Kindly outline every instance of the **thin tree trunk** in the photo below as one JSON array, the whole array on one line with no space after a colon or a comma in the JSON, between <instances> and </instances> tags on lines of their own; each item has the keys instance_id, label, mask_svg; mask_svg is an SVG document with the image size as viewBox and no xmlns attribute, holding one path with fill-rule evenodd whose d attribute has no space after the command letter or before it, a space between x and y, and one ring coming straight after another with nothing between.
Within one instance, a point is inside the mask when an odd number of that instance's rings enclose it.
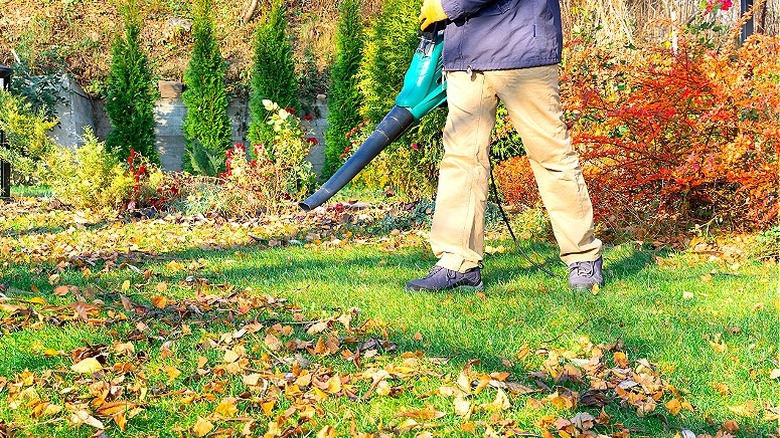
<instances>
[{"instance_id":1,"label":"thin tree trunk","mask_svg":"<svg viewBox=\"0 0 780 438\"><path fill-rule=\"evenodd\" d=\"M242 22L246 23L250 21L255 12L257 8L258 2L258 0L251 0L249 6L244 14L242 18Z\"/></svg>"}]
</instances>

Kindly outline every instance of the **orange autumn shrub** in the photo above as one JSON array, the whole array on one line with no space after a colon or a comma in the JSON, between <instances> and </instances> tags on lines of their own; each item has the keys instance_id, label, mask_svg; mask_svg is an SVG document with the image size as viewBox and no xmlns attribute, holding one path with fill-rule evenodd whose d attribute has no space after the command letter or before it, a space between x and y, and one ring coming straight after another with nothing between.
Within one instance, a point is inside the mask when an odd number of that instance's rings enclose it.
<instances>
[{"instance_id":1,"label":"orange autumn shrub","mask_svg":"<svg viewBox=\"0 0 780 438\"><path fill-rule=\"evenodd\" d=\"M497 185L500 189L503 199L511 205L525 209L532 208L538 205L541 200L533 174L527 157L524 155L513 157L502 161L496 164L493 173Z\"/></svg>"},{"instance_id":2,"label":"orange autumn shrub","mask_svg":"<svg viewBox=\"0 0 780 438\"><path fill-rule=\"evenodd\" d=\"M633 51L628 54L594 48L581 50L567 63L563 76L563 95L568 116L572 121L572 137L579 152L599 223L615 231L642 238L684 232L698 225L715 225L728 230L762 230L777 222L779 198L778 154L780 145L780 38L755 35L739 48L714 50L680 41L676 53L665 46Z\"/></svg>"}]
</instances>

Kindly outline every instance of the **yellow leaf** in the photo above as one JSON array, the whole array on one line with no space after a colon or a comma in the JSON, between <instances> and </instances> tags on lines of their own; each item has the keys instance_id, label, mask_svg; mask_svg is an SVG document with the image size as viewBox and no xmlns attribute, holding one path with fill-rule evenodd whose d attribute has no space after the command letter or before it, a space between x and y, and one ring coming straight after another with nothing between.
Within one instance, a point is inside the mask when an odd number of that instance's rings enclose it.
<instances>
[{"instance_id":1,"label":"yellow leaf","mask_svg":"<svg viewBox=\"0 0 780 438\"><path fill-rule=\"evenodd\" d=\"M677 399L673 399L671 400L665 404L665 406L669 412L673 415L677 415L680 411L682 407L680 401Z\"/></svg>"},{"instance_id":2,"label":"yellow leaf","mask_svg":"<svg viewBox=\"0 0 780 438\"><path fill-rule=\"evenodd\" d=\"M41 297L34 297L25 301L29 302L28 303L41 305L45 306L47 304L46 300Z\"/></svg>"},{"instance_id":3,"label":"yellow leaf","mask_svg":"<svg viewBox=\"0 0 780 438\"><path fill-rule=\"evenodd\" d=\"M233 350L231 349L226 351L224 357L223 356L223 361L227 363L232 363L239 359L239 355Z\"/></svg>"},{"instance_id":4,"label":"yellow leaf","mask_svg":"<svg viewBox=\"0 0 780 438\"><path fill-rule=\"evenodd\" d=\"M742 405L732 406L728 406L729 411L737 415L750 418L754 417L756 412L754 402L749 401Z\"/></svg>"},{"instance_id":5,"label":"yellow leaf","mask_svg":"<svg viewBox=\"0 0 780 438\"><path fill-rule=\"evenodd\" d=\"M261 407L265 415L270 416L273 410L275 404L275 400L270 400L261 403Z\"/></svg>"},{"instance_id":6,"label":"yellow leaf","mask_svg":"<svg viewBox=\"0 0 780 438\"><path fill-rule=\"evenodd\" d=\"M724 341L720 340L718 341L720 342L716 342L709 340L711 341L708 341L710 345L713 349L714 350L719 353L723 353L727 350L727 346Z\"/></svg>"},{"instance_id":7,"label":"yellow leaf","mask_svg":"<svg viewBox=\"0 0 780 438\"><path fill-rule=\"evenodd\" d=\"M488 410L500 411L507 410L511 408L511 404L509 400L504 391L498 387L496 397L494 401L483 406Z\"/></svg>"},{"instance_id":8,"label":"yellow leaf","mask_svg":"<svg viewBox=\"0 0 780 438\"><path fill-rule=\"evenodd\" d=\"M192 429L196 436L201 437L205 436L209 433L214 429L214 425L211 422L199 416L198 415L196 423L193 425Z\"/></svg>"},{"instance_id":9,"label":"yellow leaf","mask_svg":"<svg viewBox=\"0 0 780 438\"><path fill-rule=\"evenodd\" d=\"M72 371L79 373L90 374L100 371L104 367L94 358L90 357L82 360L71 367Z\"/></svg>"},{"instance_id":10,"label":"yellow leaf","mask_svg":"<svg viewBox=\"0 0 780 438\"><path fill-rule=\"evenodd\" d=\"M516 354L516 356L518 360L522 360L526 358L530 352L530 347L527 345L523 345L520 349Z\"/></svg>"},{"instance_id":11,"label":"yellow leaf","mask_svg":"<svg viewBox=\"0 0 780 438\"><path fill-rule=\"evenodd\" d=\"M118 342L114 344L114 348L115 352L119 355L123 355L132 356L135 354L135 349L134 345L130 342L124 343L120 343Z\"/></svg>"},{"instance_id":12,"label":"yellow leaf","mask_svg":"<svg viewBox=\"0 0 780 438\"><path fill-rule=\"evenodd\" d=\"M323 428L317 433L316 438L335 438L336 436L336 429L332 426L328 425Z\"/></svg>"},{"instance_id":13,"label":"yellow leaf","mask_svg":"<svg viewBox=\"0 0 780 438\"><path fill-rule=\"evenodd\" d=\"M130 280L128 279L129 280L124 280L124 281L121 286L121 291L123 292L127 292L130 288Z\"/></svg>"},{"instance_id":14,"label":"yellow leaf","mask_svg":"<svg viewBox=\"0 0 780 438\"><path fill-rule=\"evenodd\" d=\"M126 432L127 418L124 412L117 414L112 417L113 420L117 425L121 431Z\"/></svg>"},{"instance_id":15,"label":"yellow leaf","mask_svg":"<svg viewBox=\"0 0 780 438\"><path fill-rule=\"evenodd\" d=\"M341 391L342 387L341 382L339 376L333 376L329 380L328 379L326 392L330 393L331 394L335 394Z\"/></svg>"},{"instance_id":16,"label":"yellow leaf","mask_svg":"<svg viewBox=\"0 0 780 438\"><path fill-rule=\"evenodd\" d=\"M460 429L464 432L473 434L476 433L476 425L472 422L468 422L461 424Z\"/></svg>"},{"instance_id":17,"label":"yellow leaf","mask_svg":"<svg viewBox=\"0 0 780 438\"><path fill-rule=\"evenodd\" d=\"M166 366L162 368L171 381L172 380L176 379L177 377L181 375L181 371L176 368L177 367L171 366Z\"/></svg>"},{"instance_id":18,"label":"yellow leaf","mask_svg":"<svg viewBox=\"0 0 780 438\"><path fill-rule=\"evenodd\" d=\"M462 417L468 417L470 413L471 409L471 403L464 398L463 394L458 394L454 401L454 412L458 415Z\"/></svg>"},{"instance_id":19,"label":"yellow leaf","mask_svg":"<svg viewBox=\"0 0 780 438\"><path fill-rule=\"evenodd\" d=\"M215 411L216 413L225 417L234 417L238 411L237 405L237 401L234 397L229 397L221 400Z\"/></svg>"}]
</instances>

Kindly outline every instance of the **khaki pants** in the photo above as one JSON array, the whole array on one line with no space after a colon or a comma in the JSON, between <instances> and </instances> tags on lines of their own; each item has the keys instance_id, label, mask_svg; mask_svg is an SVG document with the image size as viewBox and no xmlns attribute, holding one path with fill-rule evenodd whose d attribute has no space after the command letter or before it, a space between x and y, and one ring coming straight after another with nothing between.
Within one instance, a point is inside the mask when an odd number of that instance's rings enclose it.
<instances>
[{"instance_id":1,"label":"khaki pants","mask_svg":"<svg viewBox=\"0 0 780 438\"><path fill-rule=\"evenodd\" d=\"M499 100L505 104L513 123L521 137L539 188L542 199L551 219L553 231L560 248L560 256L565 263L596 260L600 255L601 241L594 237L592 204L581 172L577 153L573 150L566 126L563 121L558 82L558 65L501 71L469 72L458 71L446 73L449 113L444 132L444 156L441 163L439 183L430 241L433 252L439 259L438 265L461 272L477 266L483 259L485 215L490 169L489 155L490 139Z\"/></svg>"}]
</instances>

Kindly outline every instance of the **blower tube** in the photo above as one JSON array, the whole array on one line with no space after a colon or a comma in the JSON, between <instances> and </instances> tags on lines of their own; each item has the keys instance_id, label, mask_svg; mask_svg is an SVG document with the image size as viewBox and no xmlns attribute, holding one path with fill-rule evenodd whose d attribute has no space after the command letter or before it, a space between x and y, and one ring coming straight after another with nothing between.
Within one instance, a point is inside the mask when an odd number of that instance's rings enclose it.
<instances>
[{"instance_id":1,"label":"blower tube","mask_svg":"<svg viewBox=\"0 0 780 438\"><path fill-rule=\"evenodd\" d=\"M298 205L305 211L309 211L323 204L345 186L349 182L371 161L386 147L402 136L416 121L414 116L409 109L398 106L394 106L373 132L339 170L318 190Z\"/></svg>"},{"instance_id":2,"label":"blower tube","mask_svg":"<svg viewBox=\"0 0 780 438\"><path fill-rule=\"evenodd\" d=\"M420 43L416 50L411 63L405 75L403 88L395 100L395 105L379 124L372 134L323 186L299 205L304 211L309 211L323 204L347 184L386 147L398 139L425 115L446 102L446 83L443 79L442 71L443 23L433 24L431 31L421 32Z\"/></svg>"}]
</instances>

